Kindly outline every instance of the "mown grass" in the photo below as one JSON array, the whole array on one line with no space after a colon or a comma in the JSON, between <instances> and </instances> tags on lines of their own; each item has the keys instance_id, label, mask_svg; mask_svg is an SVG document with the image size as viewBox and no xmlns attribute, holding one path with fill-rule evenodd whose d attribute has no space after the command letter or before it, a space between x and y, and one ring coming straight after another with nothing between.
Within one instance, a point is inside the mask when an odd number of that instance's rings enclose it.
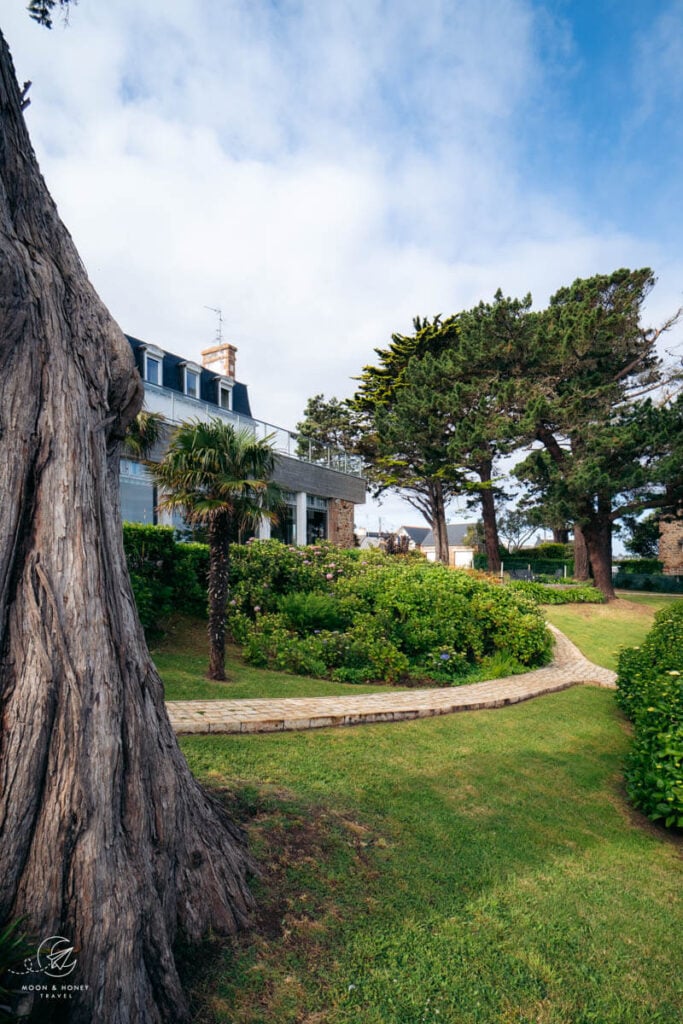
<instances>
[{"instance_id":1,"label":"mown grass","mask_svg":"<svg viewBox=\"0 0 683 1024\"><path fill-rule=\"evenodd\" d=\"M630 594L623 593L618 600L604 605L578 605L546 606L544 610L548 620L563 632L577 645L584 655L596 664L615 670L617 666L619 649L624 646L638 646L651 628L656 610L681 599L674 596Z\"/></svg>"},{"instance_id":2,"label":"mown grass","mask_svg":"<svg viewBox=\"0 0 683 1024\"><path fill-rule=\"evenodd\" d=\"M629 737L609 691L579 687L511 708L391 725L261 736L184 738L181 744L194 773L208 785L232 792L232 812L244 821L265 873L256 889L261 909L256 932L227 947L207 947L204 968L194 973L196 1024L295 1024L416 1024L423 1021L467 1024L678 1024L683 1017L680 937L683 927L680 845L628 810L619 776Z\"/></svg>"}]
</instances>

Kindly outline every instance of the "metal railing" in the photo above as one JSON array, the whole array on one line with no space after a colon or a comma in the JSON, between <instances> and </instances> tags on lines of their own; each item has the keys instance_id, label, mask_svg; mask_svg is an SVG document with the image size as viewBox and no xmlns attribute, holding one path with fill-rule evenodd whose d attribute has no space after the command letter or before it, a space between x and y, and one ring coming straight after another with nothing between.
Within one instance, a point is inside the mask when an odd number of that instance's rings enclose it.
<instances>
[{"instance_id":1,"label":"metal railing","mask_svg":"<svg viewBox=\"0 0 683 1024\"><path fill-rule=\"evenodd\" d=\"M217 418L230 422L236 427L251 431L256 438L262 439L269 438L274 450L280 454L354 476L363 476L362 460L342 450L327 447L281 427L224 409L217 405L190 397L166 388L145 382L145 410L161 414L170 423L176 424L194 419L205 422Z\"/></svg>"}]
</instances>

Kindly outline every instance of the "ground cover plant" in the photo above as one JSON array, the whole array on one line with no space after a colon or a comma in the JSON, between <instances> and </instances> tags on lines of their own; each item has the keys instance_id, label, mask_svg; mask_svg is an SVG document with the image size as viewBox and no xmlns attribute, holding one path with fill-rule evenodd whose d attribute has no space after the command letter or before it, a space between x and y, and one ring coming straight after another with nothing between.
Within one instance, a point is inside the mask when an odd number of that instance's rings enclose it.
<instances>
[{"instance_id":1,"label":"ground cover plant","mask_svg":"<svg viewBox=\"0 0 683 1024\"><path fill-rule=\"evenodd\" d=\"M234 550L228 621L233 638L244 647L245 658L253 665L354 683L371 681L398 682L414 677L450 683L460 682L487 659L510 658L512 672L547 663L551 654L551 640L536 600L520 591L494 583L479 574L456 571L418 559L392 558L376 552L371 558L361 551L342 551L326 543L306 548L287 547L274 541L254 542Z\"/></svg>"},{"instance_id":2,"label":"ground cover plant","mask_svg":"<svg viewBox=\"0 0 683 1024\"><path fill-rule=\"evenodd\" d=\"M682 926L680 844L632 814L621 790L620 774L629 739L612 694L598 688L578 687L510 708L393 725L245 737L186 737L181 744L194 773L218 792L231 791L230 812L242 819L265 872L257 890L260 909L256 932L229 947L207 946L201 971L193 971L195 1024L295 1024L415 1024L422 1021L464 1024L643 1024L678 1024L683 1010L679 939Z\"/></svg>"},{"instance_id":3,"label":"ground cover plant","mask_svg":"<svg viewBox=\"0 0 683 1024\"><path fill-rule=\"evenodd\" d=\"M617 702L634 724L634 743L627 760L625 773L628 793L635 806L653 820L663 822L665 826L683 828L683 602L656 612L654 625L641 645L625 649L619 657Z\"/></svg>"}]
</instances>

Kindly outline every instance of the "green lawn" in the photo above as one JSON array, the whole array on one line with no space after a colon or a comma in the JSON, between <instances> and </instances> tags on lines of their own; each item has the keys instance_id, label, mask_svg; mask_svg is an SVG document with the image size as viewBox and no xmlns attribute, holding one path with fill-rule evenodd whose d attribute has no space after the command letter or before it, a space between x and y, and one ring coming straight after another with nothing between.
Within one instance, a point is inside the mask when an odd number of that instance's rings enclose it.
<instances>
[{"instance_id":1,"label":"green lawn","mask_svg":"<svg viewBox=\"0 0 683 1024\"><path fill-rule=\"evenodd\" d=\"M678 1024L683 1016L680 936L683 932L681 845L627 809L619 773L629 739L611 692L581 686L510 708L392 725L244 737L187 737L181 744L194 773L210 786L231 791L232 812L244 821L265 874L256 887L261 911L256 931L229 947L208 947L193 962L197 1024L222 1021L234 1024L417 1024L422 1021L479 1024Z\"/></svg>"},{"instance_id":2,"label":"green lawn","mask_svg":"<svg viewBox=\"0 0 683 1024\"><path fill-rule=\"evenodd\" d=\"M640 644L651 627L655 611L682 598L669 595L649 595L621 592L619 600L605 605L574 605L546 606L545 611L548 620L566 634L592 662L616 670L619 648L623 646L635 646Z\"/></svg>"}]
</instances>

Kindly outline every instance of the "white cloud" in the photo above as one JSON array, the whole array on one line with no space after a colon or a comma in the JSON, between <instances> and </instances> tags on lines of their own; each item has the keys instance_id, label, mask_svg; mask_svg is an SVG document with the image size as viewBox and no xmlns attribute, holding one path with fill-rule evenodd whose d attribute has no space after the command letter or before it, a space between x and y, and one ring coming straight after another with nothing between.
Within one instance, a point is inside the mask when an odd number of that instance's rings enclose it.
<instances>
[{"instance_id":1,"label":"white cloud","mask_svg":"<svg viewBox=\"0 0 683 1024\"><path fill-rule=\"evenodd\" d=\"M44 173L96 286L124 330L194 358L214 338L215 318L204 306L222 306L228 336L238 347L238 376L249 384L254 413L269 421L293 427L311 393L350 394L351 378L396 331L409 331L413 316L453 312L502 290L513 295L532 291L537 304L574 277L647 262L663 269L656 311L679 302L680 263L675 255L629 233L627 222L607 228L585 217L585 198L529 186L520 176L524 112L543 89L548 20L526 0L488 0L478 3L353 0L346 3L183 0L118 0L115 5L84 2L73 9L70 28L47 33L32 24L19 3L4 14L4 28L22 79L34 79L28 122ZM573 53L566 29L559 25L551 60Z\"/></svg>"}]
</instances>

